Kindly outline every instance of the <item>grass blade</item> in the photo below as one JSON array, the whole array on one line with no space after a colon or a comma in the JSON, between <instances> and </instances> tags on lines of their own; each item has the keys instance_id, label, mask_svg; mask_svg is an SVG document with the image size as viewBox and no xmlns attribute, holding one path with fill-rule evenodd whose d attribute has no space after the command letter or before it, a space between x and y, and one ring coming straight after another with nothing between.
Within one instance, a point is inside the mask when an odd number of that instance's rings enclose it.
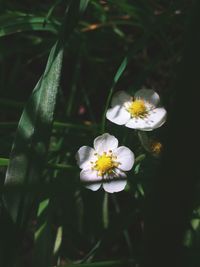
<instances>
[{"instance_id":1,"label":"grass blade","mask_svg":"<svg viewBox=\"0 0 200 267\"><path fill-rule=\"evenodd\" d=\"M18 15L15 17L7 15L5 18L1 18L0 35L0 37L6 36L8 35L26 31L49 31L55 34L58 33L58 29L60 25L61 24L57 21L49 20L45 20L45 18L44 17L24 16L20 16Z\"/></svg>"},{"instance_id":2,"label":"grass blade","mask_svg":"<svg viewBox=\"0 0 200 267\"><path fill-rule=\"evenodd\" d=\"M34 236L35 242L33 257L33 266L41 267L45 267L50 266L51 261L51 257L53 249L53 239L51 225L51 214L52 206L49 200L50 199L45 199L40 203L37 216L38 218L38 228L36 232L35 233L35 238Z\"/></svg>"},{"instance_id":3,"label":"grass blade","mask_svg":"<svg viewBox=\"0 0 200 267\"><path fill-rule=\"evenodd\" d=\"M4 167L8 165L9 163L9 159L4 158L0 158L0 167Z\"/></svg>"},{"instance_id":4,"label":"grass blade","mask_svg":"<svg viewBox=\"0 0 200 267\"><path fill-rule=\"evenodd\" d=\"M20 184L29 184L34 181L35 182L39 180L41 176L43 167L45 163L45 159L48 147L56 99L57 92L59 84L62 63L63 51L62 49L58 50L57 43L51 50L45 71L35 88L22 114L18 127L10 158L10 160L6 175L5 185ZM22 213L24 213L25 205L27 210L29 206L27 202L27 198L20 194L16 193L11 195L4 195L4 201L8 212L15 223L22 224L23 218Z\"/></svg>"}]
</instances>

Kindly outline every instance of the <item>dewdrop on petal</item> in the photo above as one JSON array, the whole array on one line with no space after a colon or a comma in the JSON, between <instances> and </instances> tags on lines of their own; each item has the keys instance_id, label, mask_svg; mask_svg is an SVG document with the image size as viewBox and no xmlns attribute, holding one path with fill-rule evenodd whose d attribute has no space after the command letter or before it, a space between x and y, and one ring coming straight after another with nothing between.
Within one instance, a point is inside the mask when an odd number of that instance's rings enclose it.
<instances>
[{"instance_id":1,"label":"dewdrop on petal","mask_svg":"<svg viewBox=\"0 0 200 267\"><path fill-rule=\"evenodd\" d=\"M162 126L165 122L167 113L163 107L159 107L160 98L158 94L154 90L150 89L142 89L137 91L133 97L128 94L124 91L120 91L114 94L111 103L111 108L107 110L106 116L108 120L119 125L125 125L126 127L143 131L151 131Z\"/></svg>"},{"instance_id":2,"label":"dewdrop on petal","mask_svg":"<svg viewBox=\"0 0 200 267\"><path fill-rule=\"evenodd\" d=\"M134 155L132 151L128 148L124 146L118 146L118 140L113 136L107 133L103 134L94 139L94 148L87 146L82 146L76 154L76 159L79 166L82 170L80 173L80 178L82 182L85 182L85 186L89 189L95 191L99 189L102 186L104 190L110 193L118 192L123 190L127 183L126 176L125 172L130 170L133 166L134 162Z\"/></svg>"}]
</instances>

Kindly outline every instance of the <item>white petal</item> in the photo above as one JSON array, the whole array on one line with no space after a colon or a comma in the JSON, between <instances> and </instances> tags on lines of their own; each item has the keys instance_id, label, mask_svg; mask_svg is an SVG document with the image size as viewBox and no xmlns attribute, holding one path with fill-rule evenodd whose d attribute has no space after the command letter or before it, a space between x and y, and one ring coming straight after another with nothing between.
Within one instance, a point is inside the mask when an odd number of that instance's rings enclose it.
<instances>
[{"instance_id":1,"label":"white petal","mask_svg":"<svg viewBox=\"0 0 200 267\"><path fill-rule=\"evenodd\" d=\"M126 102L131 101L131 96L124 91L119 91L117 92L113 95L111 103L111 107L117 106L121 106Z\"/></svg>"},{"instance_id":2,"label":"white petal","mask_svg":"<svg viewBox=\"0 0 200 267\"><path fill-rule=\"evenodd\" d=\"M104 152L108 152L109 150L113 150L117 148L118 146L118 142L117 138L114 137L114 136L107 133L103 133L105 134L98 136L99 137L95 138L94 143L94 147L96 152L100 154Z\"/></svg>"},{"instance_id":3,"label":"white petal","mask_svg":"<svg viewBox=\"0 0 200 267\"><path fill-rule=\"evenodd\" d=\"M95 152L96 151L92 148L88 146L82 146L78 151L78 153L77 151L75 158L76 156L77 163L81 169L86 169L90 167L91 165L90 161L95 161L95 158L97 157L94 156Z\"/></svg>"},{"instance_id":4,"label":"white petal","mask_svg":"<svg viewBox=\"0 0 200 267\"><path fill-rule=\"evenodd\" d=\"M103 182L103 187L106 192L110 193L119 192L123 190L124 190L125 187L127 183L127 180L124 178L126 178L126 174L125 173L120 171L121 170L117 170L118 174L117 175L121 177L114 178L110 180L107 180L104 184ZM122 180L119 179L121 178Z\"/></svg>"},{"instance_id":5,"label":"white petal","mask_svg":"<svg viewBox=\"0 0 200 267\"><path fill-rule=\"evenodd\" d=\"M118 124L118 125L122 125L126 123L130 118L130 113L122 106L117 105L112 108L108 109L106 114L106 118L112 122Z\"/></svg>"},{"instance_id":6,"label":"white petal","mask_svg":"<svg viewBox=\"0 0 200 267\"><path fill-rule=\"evenodd\" d=\"M153 107L157 106L160 101L160 97L159 96L154 90L150 89L141 89L135 93L134 98L138 98L142 99L151 105L155 106Z\"/></svg>"},{"instance_id":7,"label":"white petal","mask_svg":"<svg viewBox=\"0 0 200 267\"><path fill-rule=\"evenodd\" d=\"M167 113L165 109L163 108L157 108L149 112L148 120L150 129L148 130L152 130L160 127L165 123L167 117Z\"/></svg>"},{"instance_id":8,"label":"white petal","mask_svg":"<svg viewBox=\"0 0 200 267\"><path fill-rule=\"evenodd\" d=\"M114 150L113 154L117 156L117 160L115 160L121 164L117 167L124 171L128 171L132 169L134 162L135 157L134 156L133 152L128 148L124 146L121 146Z\"/></svg>"},{"instance_id":9,"label":"white petal","mask_svg":"<svg viewBox=\"0 0 200 267\"><path fill-rule=\"evenodd\" d=\"M145 120L146 119L138 118L131 118L125 125L126 127L134 129L143 130L148 126Z\"/></svg>"},{"instance_id":10,"label":"white petal","mask_svg":"<svg viewBox=\"0 0 200 267\"><path fill-rule=\"evenodd\" d=\"M103 179L97 175L97 171L89 169L85 170L82 170L80 173L80 178L82 182L88 182L88 184L85 184L84 186L89 189L93 191L95 191L99 189L101 185L101 183L99 183L99 180ZM90 185L89 183L90 181L91 183ZM94 182L97 181L97 183Z\"/></svg>"},{"instance_id":11,"label":"white petal","mask_svg":"<svg viewBox=\"0 0 200 267\"><path fill-rule=\"evenodd\" d=\"M148 116L144 118L132 118L124 125L130 128L137 129L143 131L151 131L163 125L166 120L167 113L165 109L163 108L156 108L149 112Z\"/></svg>"}]
</instances>

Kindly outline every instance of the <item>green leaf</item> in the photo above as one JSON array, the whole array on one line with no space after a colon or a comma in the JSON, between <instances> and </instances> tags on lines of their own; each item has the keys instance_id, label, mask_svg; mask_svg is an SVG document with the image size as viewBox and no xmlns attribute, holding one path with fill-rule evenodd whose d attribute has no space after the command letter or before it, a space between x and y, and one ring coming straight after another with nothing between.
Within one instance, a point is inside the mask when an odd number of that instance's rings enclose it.
<instances>
[{"instance_id":1,"label":"green leaf","mask_svg":"<svg viewBox=\"0 0 200 267\"><path fill-rule=\"evenodd\" d=\"M193 229L194 230L196 230L194 231L198 230L200 223L200 219L199 218L195 218L190 221L192 222L190 222Z\"/></svg>"},{"instance_id":2,"label":"green leaf","mask_svg":"<svg viewBox=\"0 0 200 267\"><path fill-rule=\"evenodd\" d=\"M90 0L81 0L80 3L80 9L79 7L80 13L83 13L85 10Z\"/></svg>"},{"instance_id":3,"label":"green leaf","mask_svg":"<svg viewBox=\"0 0 200 267\"><path fill-rule=\"evenodd\" d=\"M120 65L114 77L114 85L113 86L116 84L123 73L127 65L128 61L127 57L126 56Z\"/></svg>"},{"instance_id":4,"label":"green leaf","mask_svg":"<svg viewBox=\"0 0 200 267\"><path fill-rule=\"evenodd\" d=\"M22 114L18 127L15 139L11 153L10 160L6 175L5 185L31 184L32 182L36 182L40 180L42 173L48 148L56 100L56 97L59 85L63 54L63 49L58 49L58 43L51 50L45 71L35 88ZM10 194L4 195L4 201L8 212L15 223L17 222L21 226L24 220L25 210L28 211L31 202L30 197L28 198L20 193Z\"/></svg>"},{"instance_id":5,"label":"green leaf","mask_svg":"<svg viewBox=\"0 0 200 267\"><path fill-rule=\"evenodd\" d=\"M60 226L59 228L58 226L57 233L54 246L54 255L57 253L60 247L62 242L63 228Z\"/></svg>"},{"instance_id":6,"label":"green leaf","mask_svg":"<svg viewBox=\"0 0 200 267\"><path fill-rule=\"evenodd\" d=\"M4 167L8 165L9 161L9 159L4 158L0 158L0 167Z\"/></svg>"},{"instance_id":7,"label":"green leaf","mask_svg":"<svg viewBox=\"0 0 200 267\"><path fill-rule=\"evenodd\" d=\"M53 20L45 20L45 17L35 17L31 15L27 16L23 15L24 16L6 14L8 15L2 16L1 15L0 22L1 26L0 27L0 37L1 37L12 34L27 31L49 31L55 34L58 33L58 29L60 25L61 24L57 21Z\"/></svg>"},{"instance_id":8,"label":"green leaf","mask_svg":"<svg viewBox=\"0 0 200 267\"><path fill-rule=\"evenodd\" d=\"M40 204L38 210L37 219L38 217L38 228L36 232L34 237L35 241L33 255L33 266L41 267L45 267L50 266L51 261L51 257L53 249L52 241L53 241L51 225L51 212L52 208L49 199L44 199Z\"/></svg>"}]
</instances>

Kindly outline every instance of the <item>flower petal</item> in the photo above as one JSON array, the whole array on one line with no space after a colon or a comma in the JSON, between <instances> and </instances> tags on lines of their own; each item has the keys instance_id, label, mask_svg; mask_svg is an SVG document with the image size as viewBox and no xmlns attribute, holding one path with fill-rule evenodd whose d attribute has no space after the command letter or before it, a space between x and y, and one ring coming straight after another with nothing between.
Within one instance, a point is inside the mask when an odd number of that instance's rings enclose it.
<instances>
[{"instance_id":1,"label":"flower petal","mask_svg":"<svg viewBox=\"0 0 200 267\"><path fill-rule=\"evenodd\" d=\"M119 91L117 92L113 95L111 103L111 107L117 106L121 106L126 102L131 101L131 96L124 91Z\"/></svg>"},{"instance_id":2,"label":"flower petal","mask_svg":"<svg viewBox=\"0 0 200 267\"><path fill-rule=\"evenodd\" d=\"M160 101L160 97L159 96L154 90L150 89L141 89L135 93L134 97L137 98L142 99L151 105L154 105L152 106L156 107Z\"/></svg>"},{"instance_id":3,"label":"flower petal","mask_svg":"<svg viewBox=\"0 0 200 267\"><path fill-rule=\"evenodd\" d=\"M128 171L132 169L134 162L135 157L134 156L133 152L128 148L124 146L122 146L118 147L116 150L115 149L113 153L117 156L117 160L116 161L120 163L119 167L117 167L124 171Z\"/></svg>"},{"instance_id":4,"label":"flower petal","mask_svg":"<svg viewBox=\"0 0 200 267\"><path fill-rule=\"evenodd\" d=\"M132 118L124 125L127 127L140 130L143 131L151 131L162 126L165 123L167 114L166 110L163 108L158 108L151 110L146 118Z\"/></svg>"},{"instance_id":5,"label":"flower petal","mask_svg":"<svg viewBox=\"0 0 200 267\"><path fill-rule=\"evenodd\" d=\"M77 163L81 169L86 169L90 167L91 165L90 161L95 161L95 158L97 157L94 156L95 152L96 151L92 148L88 146L82 146L78 151L78 153L77 151L75 158L76 156Z\"/></svg>"},{"instance_id":6,"label":"flower petal","mask_svg":"<svg viewBox=\"0 0 200 267\"><path fill-rule=\"evenodd\" d=\"M150 128L152 128L148 130L152 130L160 127L165 123L167 116L167 112L164 108L160 107L161 108L157 108L149 112L148 120Z\"/></svg>"},{"instance_id":7,"label":"flower petal","mask_svg":"<svg viewBox=\"0 0 200 267\"><path fill-rule=\"evenodd\" d=\"M117 138L114 137L114 136L107 133L103 133L105 134L98 136L99 137L95 138L94 143L94 147L96 151L96 152L100 154L104 152L108 152L109 150L113 150L117 148L118 146L118 142Z\"/></svg>"},{"instance_id":8,"label":"flower petal","mask_svg":"<svg viewBox=\"0 0 200 267\"><path fill-rule=\"evenodd\" d=\"M101 185L101 181L99 184L99 182L102 178L97 175L97 171L91 170L92 169L88 169L86 170L82 170L80 173L80 178L82 182L88 182L88 184L85 184L84 186L89 189L93 191L95 191L99 189ZM89 183L90 181L91 183L90 185ZM97 181L96 183L94 182Z\"/></svg>"},{"instance_id":9,"label":"flower petal","mask_svg":"<svg viewBox=\"0 0 200 267\"><path fill-rule=\"evenodd\" d=\"M114 178L110 180L106 180L106 181L107 182L103 183L103 187L106 192L110 193L119 192L123 190L124 190L125 187L127 183L127 180L124 178L126 178L126 174L123 172L119 170L117 170L117 176L119 177L115 178ZM121 181L120 179L121 177Z\"/></svg>"},{"instance_id":10,"label":"flower petal","mask_svg":"<svg viewBox=\"0 0 200 267\"><path fill-rule=\"evenodd\" d=\"M132 118L124 125L129 128L141 130L146 130L144 129L149 126L147 124L145 120L146 119L139 118Z\"/></svg>"},{"instance_id":11,"label":"flower petal","mask_svg":"<svg viewBox=\"0 0 200 267\"><path fill-rule=\"evenodd\" d=\"M119 124L117 125L122 125L126 123L130 118L130 113L122 106L116 105L118 106L115 106L107 110L106 117L109 120L114 123Z\"/></svg>"}]
</instances>

